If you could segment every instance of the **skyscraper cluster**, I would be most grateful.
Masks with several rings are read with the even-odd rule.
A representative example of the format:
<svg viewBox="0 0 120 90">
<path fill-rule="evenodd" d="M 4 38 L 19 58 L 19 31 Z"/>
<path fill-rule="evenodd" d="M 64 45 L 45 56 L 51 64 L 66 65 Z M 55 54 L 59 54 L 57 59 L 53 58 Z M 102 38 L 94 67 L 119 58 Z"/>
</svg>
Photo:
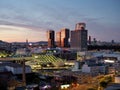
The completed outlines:
<svg viewBox="0 0 120 90">
<path fill-rule="evenodd" d="M 70 30 L 66 28 L 61 29 L 60 31 L 56 33 L 56 45 L 57 47 L 66 48 L 70 47 L 71 49 L 83 51 L 87 50 L 87 39 L 88 31 L 84 28 L 86 28 L 86 24 L 84 23 L 77 23 L 75 27 L 75 30 L 72 30 L 70 33 Z M 52 48 L 55 47 L 55 36 L 54 38 L 55 35 L 53 30 L 49 30 L 48 32 L 47 30 L 48 42 L 48 47 Z M 69 44 L 69 40 L 70 38 L 70 42 Z"/>
</svg>

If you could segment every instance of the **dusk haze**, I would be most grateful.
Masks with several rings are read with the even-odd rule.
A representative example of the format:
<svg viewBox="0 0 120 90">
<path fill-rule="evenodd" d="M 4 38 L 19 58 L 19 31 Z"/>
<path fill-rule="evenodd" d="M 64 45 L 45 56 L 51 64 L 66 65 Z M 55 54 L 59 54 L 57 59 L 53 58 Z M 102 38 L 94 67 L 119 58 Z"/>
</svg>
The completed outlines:
<svg viewBox="0 0 120 90">
<path fill-rule="evenodd" d="M 98 40 L 103 41 L 109 41 L 114 40 L 119 43 L 120 39 L 120 0 L 0 0 L 0 40 L 6 41 L 9 42 L 22 42 L 26 40 L 27 38 L 30 42 L 43 41 L 47 41 L 46 32 L 46 31 L 51 30 L 55 30 L 55 32 L 57 32 L 62 28 L 67 28 L 71 30 L 74 30 L 75 26 L 75 24 L 81 22 L 85 22 L 88 31 L 88 35 L 89 35 Z"/>
</svg>

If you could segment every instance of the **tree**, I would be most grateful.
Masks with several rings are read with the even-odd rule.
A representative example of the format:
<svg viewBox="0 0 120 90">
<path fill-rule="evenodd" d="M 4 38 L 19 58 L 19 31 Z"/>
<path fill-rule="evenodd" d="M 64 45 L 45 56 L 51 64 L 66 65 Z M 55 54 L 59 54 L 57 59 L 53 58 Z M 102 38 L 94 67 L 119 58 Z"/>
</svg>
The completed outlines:
<svg viewBox="0 0 120 90">
<path fill-rule="evenodd" d="M 104 88 L 102 89 L 106 88 L 109 83 L 112 82 L 112 77 L 110 76 L 104 76 L 104 77 L 100 79 L 99 83 L 100 87 Z"/>
<path fill-rule="evenodd" d="M 108 83 L 112 82 L 112 77 L 110 76 L 106 76 L 105 79 L 106 82 Z"/>
<path fill-rule="evenodd" d="M 97 90 L 95 88 L 91 87 L 86 90 Z"/>
<path fill-rule="evenodd" d="M 105 81 L 101 81 L 100 83 L 100 87 L 104 88 L 107 87 L 108 83 Z"/>
</svg>

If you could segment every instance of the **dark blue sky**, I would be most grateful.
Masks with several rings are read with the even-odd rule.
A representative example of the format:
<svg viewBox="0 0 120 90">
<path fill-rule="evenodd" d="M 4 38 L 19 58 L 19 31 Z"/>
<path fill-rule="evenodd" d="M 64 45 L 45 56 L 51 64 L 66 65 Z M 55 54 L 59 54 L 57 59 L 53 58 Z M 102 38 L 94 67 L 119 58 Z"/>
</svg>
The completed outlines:
<svg viewBox="0 0 120 90">
<path fill-rule="evenodd" d="M 120 35 L 119 37 L 120 31 L 120 0 L 0 0 L 0 29 L 1 33 L 0 34 L 0 38 L 1 40 L 10 41 L 23 41 L 27 38 L 31 41 L 35 41 L 46 40 L 46 30 L 51 29 L 58 31 L 62 28 L 69 28 L 70 30 L 74 30 L 75 24 L 79 22 L 86 22 L 88 31 L 90 36 L 97 38 L 97 40 L 107 41 L 111 41 L 113 39 L 116 41 L 120 41 Z"/>
</svg>

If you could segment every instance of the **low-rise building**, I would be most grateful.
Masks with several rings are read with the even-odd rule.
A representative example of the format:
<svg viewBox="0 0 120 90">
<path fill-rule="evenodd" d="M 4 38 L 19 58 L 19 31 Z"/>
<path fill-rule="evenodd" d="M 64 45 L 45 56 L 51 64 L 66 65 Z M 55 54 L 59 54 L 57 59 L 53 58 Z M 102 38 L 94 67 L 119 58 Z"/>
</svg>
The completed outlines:
<svg viewBox="0 0 120 90">
<path fill-rule="evenodd" d="M 15 63 L 1 63 L 0 66 L 0 71 L 3 72 L 8 71 L 13 73 L 14 74 L 22 74 L 23 72 L 23 65 Z M 31 73 L 32 71 L 30 66 L 26 65 L 25 68 L 25 73 Z"/>
<path fill-rule="evenodd" d="M 89 74 L 94 75 L 105 74 L 105 66 L 101 64 L 99 64 L 89 65 L 85 63 L 82 67 L 82 72 L 87 73 L 91 73 Z"/>
<path fill-rule="evenodd" d="M 120 76 L 115 76 L 115 83 L 119 83 L 120 85 Z"/>
<path fill-rule="evenodd" d="M 85 60 L 81 62 L 79 61 L 75 62 L 75 64 L 73 68 L 72 67 L 72 71 L 80 71 L 86 73 L 88 73 L 92 75 L 105 74 L 106 72 L 106 67 L 104 63 L 99 63 L 94 59 L 88 59 L 90 60 Z"/>
</svg>

